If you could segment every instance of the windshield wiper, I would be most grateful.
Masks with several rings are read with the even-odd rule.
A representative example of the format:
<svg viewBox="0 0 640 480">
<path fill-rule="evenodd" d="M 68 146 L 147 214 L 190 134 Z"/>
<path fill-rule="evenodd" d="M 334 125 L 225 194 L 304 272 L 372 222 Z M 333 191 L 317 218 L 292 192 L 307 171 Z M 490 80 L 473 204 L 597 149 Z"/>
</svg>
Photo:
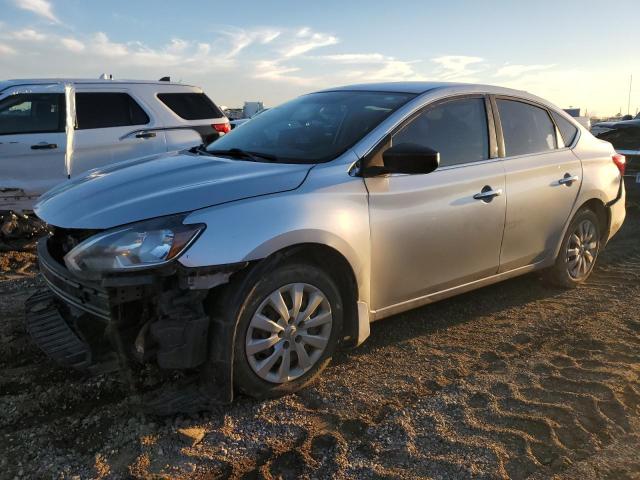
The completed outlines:
<svg viewBox="0 0 640 480">
<path fill-rule="evenodd" d="M 275 162 L 273 161 L 277 161 L 277 157 L 273 155 L 263 153 L 246 151 L 238 148 L 231 148 L 233 149 L 219 150 L 206 150 L 206 152 L 212 155 L 224 155 L 239 158 L 245 158 L 249 159 L 253 161 L 261 161 L 265 160 Z"/>
<path fill-rule="evenodd" d="M 191 153 L 208 155 L 209 154 L 206 149 L 206 145 L 204 144 L 200 144 L 200 145 L 193 147 L 188 150 Z"/>
</svg>

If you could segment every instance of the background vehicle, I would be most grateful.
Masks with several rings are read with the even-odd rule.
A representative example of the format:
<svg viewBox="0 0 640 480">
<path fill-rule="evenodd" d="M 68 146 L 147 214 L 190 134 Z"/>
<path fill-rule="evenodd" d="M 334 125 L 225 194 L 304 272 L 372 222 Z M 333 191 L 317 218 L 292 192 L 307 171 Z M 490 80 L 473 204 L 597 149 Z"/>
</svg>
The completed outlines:
<svg viewBox="0 0 640 480">
<path fill-rule="evenodd" d="M 265 108 L 258 111 L 252 115 L 248 118 L 244 118 L 232 120 L 230 122 L 230 127 L 232 130 L 235 128 L 244 124 L 253 118 L 259 115 L 268 110 L 268 108 Z"/>
<path fill-rule="evenodd" d="M 73 136 L 73 168 L 71 174 L 75 176 L 91 169 L 124 160 L 163 153 L 209 142 L 230 130 L 228 120 L 200 88 L 164 81 L 130 81 L 63 79 L 25 79 L 0 82 L 0 210 L 30 210 L 39 195 L 67 178 L 65 170 L 65 156 L 68 139 L 65 130 L 66 103 L 64 85 L 72 85 L 75 90 L 76 130 Z"/>
<path fill-rule="evenodd" d="M 627 120 L 604 122 L 598 123 L 592 126 L 591 133 L 597 137 L 611 143 L 618 153 L 625 155 L 627 161 L 626 176 L 626 184 L 628 192 L 634 196 L 640 196 L 640 113 L 635 118 Z"/>
<path fill-rule="evenodd" d="M 202 390 L 224 402 L 232 399 L 233 387 L 260 398 L 300 389 L 326 366 L 339 343 L 360 344 L 368 337 L 370 322 L 450 296 L 543 268 L 552 282 L 569 288 L 587 280 L 601 248 L 618 231 L 625 217 L 623 174 L 624 158 L 551 104 L 527 93 L 491 86 L 417 82 L 349 86 L 302 96 L 261 115 L 207 147 L 148 161 L 117 165 L 45 194 L 35 212 L 55 229 L 52 237 L 41 240 L 38 247 L 42 273 L 51 290 L 28 302 L 28 322 L 36 342 L 51 355 L 78 367 L 97 361 L 91 342 L 104 342 L 104 336 L 92 337 L 101 321 L 133 357 L 141 362 L 154 361 L 163 368 L 200 369 Z"/>
</svg>

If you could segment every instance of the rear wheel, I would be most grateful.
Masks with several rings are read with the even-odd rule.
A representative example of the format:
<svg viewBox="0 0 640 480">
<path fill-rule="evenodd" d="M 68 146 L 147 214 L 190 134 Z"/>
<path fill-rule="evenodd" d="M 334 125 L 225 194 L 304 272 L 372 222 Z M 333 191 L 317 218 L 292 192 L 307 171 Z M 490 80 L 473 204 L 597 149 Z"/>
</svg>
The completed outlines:
<svg viewBox="0 0 640 480">
<path fill-rule="evenodd" d="M 554 266 L 547 273 L 548 280 L 557 285 L 564 287 L 571 288 L 585 282 L 593 270 L 600 248 L 600 241 L 601 235 L 598 217 L 595 213 L 587 209 L 579 211 L 573 219 L 566 233 L 559 253 Z"/>
<path fill-rule="evenodd" d="M 235 383 L 242 392 L 258 398 L 278 396 L 298 390 L 313 380 L 328 364 L 340 338 L 342 327 L 343 307 L 341 297 L 333 280 L 322 270 L 312 265 L 302 264 L 292 264 L 279 267 L 257 280 L 247 295 L 239 314 L 235 343 L 234 376 Z"/>
</svg>

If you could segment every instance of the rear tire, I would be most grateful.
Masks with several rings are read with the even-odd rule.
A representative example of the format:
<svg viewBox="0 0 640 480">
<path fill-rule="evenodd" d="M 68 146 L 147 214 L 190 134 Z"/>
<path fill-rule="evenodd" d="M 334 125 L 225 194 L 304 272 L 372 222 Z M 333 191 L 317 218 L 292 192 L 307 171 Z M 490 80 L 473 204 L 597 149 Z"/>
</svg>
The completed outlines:
<svg viewBox="0 0 640 480">
<path fill-rule="evenodd" d="M 342 298 L 336 285 L 329 275 L 319 268 L 308 263 L 283 264 L 256 280 L 249 288 L 238 314 L 234 350 L 234 383 L 239 391 L 256 398 L 271 398 L 298 391 L 313 381 L 330 362 L 342 334 L 343 310 Z"/>
<path fill-rule="evenodd" d="M 600 222 L 596 214 L 588 209 L 582 209 L 576 213 L 567 230 L 554 266 L 548 269 L 545 276 L 547 281 L 557 286 L 565 288 L 574 288 L 587 280 L 593 271 L 601 244 Z"/>
</svg>

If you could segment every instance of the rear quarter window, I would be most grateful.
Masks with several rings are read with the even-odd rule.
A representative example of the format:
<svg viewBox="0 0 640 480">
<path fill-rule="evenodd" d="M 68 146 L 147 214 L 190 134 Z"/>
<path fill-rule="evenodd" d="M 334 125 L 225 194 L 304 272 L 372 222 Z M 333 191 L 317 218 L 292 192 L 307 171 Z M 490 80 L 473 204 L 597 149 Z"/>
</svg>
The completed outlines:
<svg viewBox="0 0 640 480">
<path fill-rule="evenodd" d="M 551 111 L 552 116 L 559 130 L 565 146 L 570 146 L 574 141 L 576 137 L 579 129 L 568 120 L 556 112 L 555 111 Z"/>
<path fill-rule="evenodd" d="M 206 119 L 219 118 L 224 116 L 218 107 L 203 93 L 160 93 L 157 96 L 165 105 L 181 118 L 187 120 L 202 120 Z"/>
</svg>

